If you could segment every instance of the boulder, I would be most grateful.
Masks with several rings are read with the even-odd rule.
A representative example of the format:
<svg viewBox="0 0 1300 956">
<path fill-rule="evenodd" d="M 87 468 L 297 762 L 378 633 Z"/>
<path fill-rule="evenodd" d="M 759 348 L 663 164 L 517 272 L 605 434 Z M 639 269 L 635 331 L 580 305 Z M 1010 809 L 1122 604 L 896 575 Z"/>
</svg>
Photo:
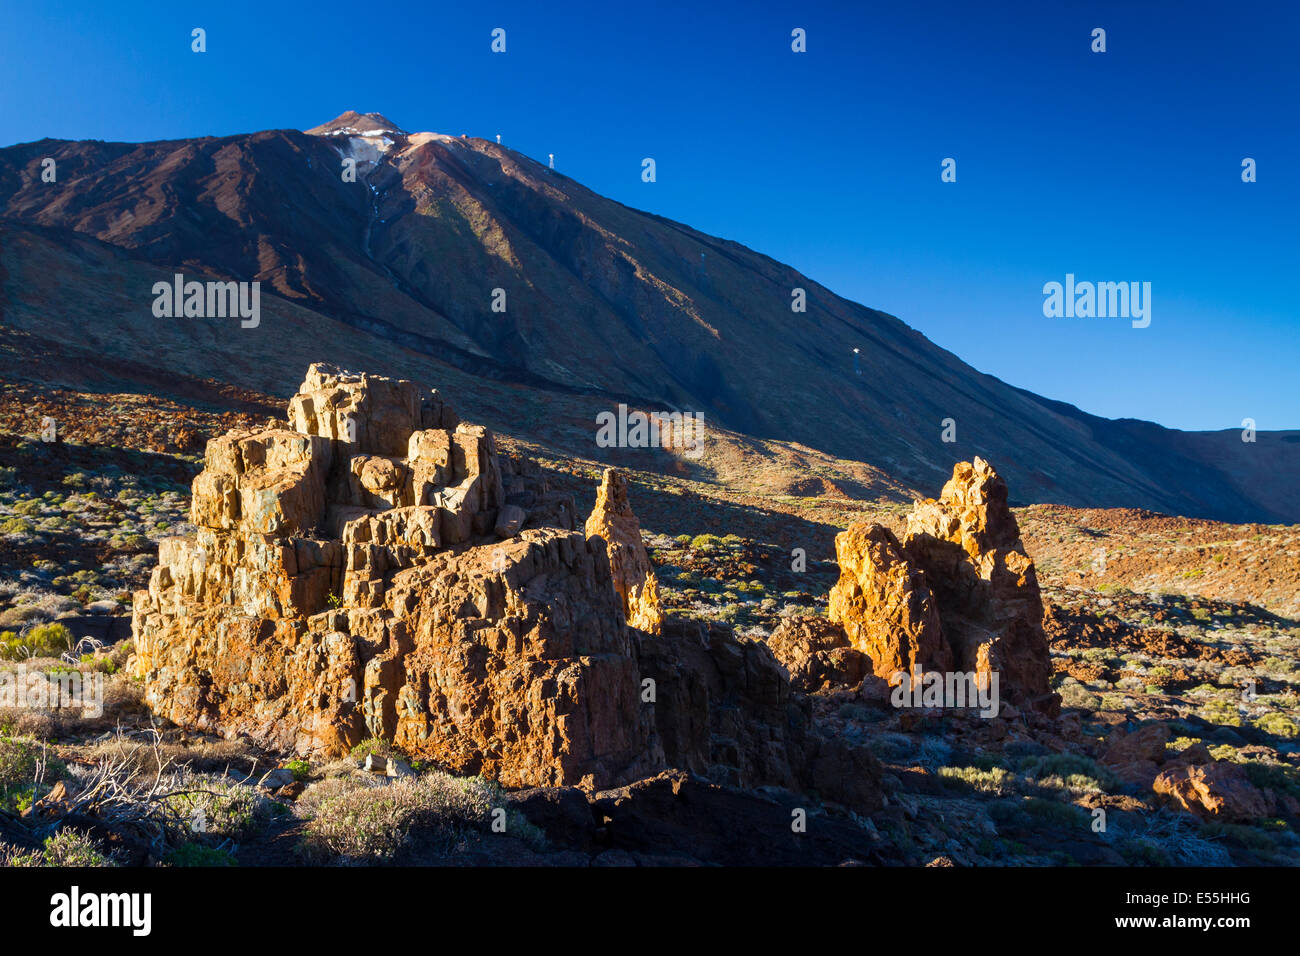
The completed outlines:
<svg viewBox="0 0 1300 956">
<path fill-rule="evenodd" d="M 719 784 L 743 788 L 774 785 L 815 795 L 867 814 L 881 806 L 881 766 L 868 749 L 821 733 L 814 722 L 809 698 L 793 690 L 787 672 L 764 641 L 740 640 L 729 626 L 716 622 L 691 621 L 669 616 L 657 637 L 638 632 L 637 651 L 642 677 L 653 681 L 653 714 L 658 742 L 669 766 L 684 769 Z"/>
<path fill-rule="evenodd" d="M 293 783 L 295 779 L 292 771 L 287 768 L 275 768 L 264 775 L 258 782 L 258 786 L 271 790 L 277 790 Z"/>
<path fill-rule="evenodd" d="M 875 838 L 848 814 L 823 812 L 801 797 L 781 791 L 748 792 L 719 784 L 681 770 L 671 770 L 626 786 L 595 794 L 591 807 L 600 825 L 598 841 L 609 848 L 603 856 L 622 851 L 634 863 L 661 864 L 675 861 L 730 866 L 823 866 L 850 863 L 881 863 Z"/>
<path fill-rule="evenodd" d="M 585 792 L 576 787 L 544 787 L 512 792 L 507 796 L 510 806 L 524 815 L 529 822 L 540 828 L 553 843 L 585 851 L 590 848 L 595 834 L 596 823 Z"/>
<path fill-rule="evenodd" d="M 1251 822 L 1276 813 L 1276 801 L 1272 794 L 1255 786 L 1241 765 L 1225 761 L 1214 761 L 1206 764 L 1182 764 L 1163 771 L 1154 780 L 1154 791 L 1166 796 L 1176 805 L 1203 818 L 1228 822 Z"/>
<path fill-rule="evenodd" d="M 495 534 L 501 538 L 513 537 L 521 528 L 527 516 L 523 509 L 516 505 L 506 504 L 500 510 L 494 530 Z"/>
<path fill-rule="evenodd" d="M 1122 781 L 1145 789 L 1151 787 L 1167 757 L 1167 745 L 1170 735 L 1167 726 L 1160 722 L 1148 722 L 1129 732 L 1119 727 L 1110 732 L 1100 759 L 1101 763 L 1109 767 Z"/>
<path fill-rule="evenodd" d="M 639 700 L 640 677 L 602 550 L 579 533 L 537 528 L 494 546 L 442 553 L 393 577 L 387 604 L 407 634 L 394 648 L 402 658 L 365 686 L 369 733 L 392 740 L 404 751 L 460 774 L 483 774 L 510 786 L 603 786 L 605 781 L 629 779 L 660 766 L 663 757 L 651 740 L 651 715 Z M 401 644 L 410 641 L 411 651 L 401 655 Z"/>
<path fill-rule="evenodd" d="M 1160 722 L 1149 722 L 1128 733 L 1121 728 L 1114 729 L 1107 738 L 1106 747 L 1101 756 L 1101 762 L 1108 765 L 1117 766 L 1136 761 L 1146 761 L 1156 763 L 1164 762 L 1170 734 L 1167 726 Z"/>
</svg>

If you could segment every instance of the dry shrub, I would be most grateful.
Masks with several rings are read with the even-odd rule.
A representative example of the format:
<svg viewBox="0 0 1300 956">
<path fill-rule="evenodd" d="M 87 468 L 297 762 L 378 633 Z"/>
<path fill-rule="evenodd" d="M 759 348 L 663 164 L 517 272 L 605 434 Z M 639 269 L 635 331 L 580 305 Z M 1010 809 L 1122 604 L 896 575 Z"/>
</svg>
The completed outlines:
<svg viewBox="0 0 1300 956">
<path fill-rule="evenodd" d="M 327 778 L 306 789 L 294 810 L 306 819 L 300 852 L 311 863 L 371 864 L 391 862 L 409 845 L 417 829 L 421 837 L 443 843 L 448 849 L 468 831 L 488 828 L 494 807 L 504 807 L 504 796 L 498 786 L 481 778 L 459 778 L 435 771 L 416 777 L 403 778 L 390 783 L 364 775 Z M 518 815 L 513 826 L 523 832 L 529 825 Z"/>
</svg>

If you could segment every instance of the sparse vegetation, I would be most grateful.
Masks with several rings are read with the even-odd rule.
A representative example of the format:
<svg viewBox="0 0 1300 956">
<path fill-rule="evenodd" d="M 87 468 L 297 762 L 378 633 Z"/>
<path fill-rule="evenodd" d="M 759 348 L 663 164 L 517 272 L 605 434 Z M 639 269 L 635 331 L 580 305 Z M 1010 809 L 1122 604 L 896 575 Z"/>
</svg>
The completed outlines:
<svg viewBox="0 0 1300 956">
<path fill-rule="evenodd" d="M 489 829 L 494 808 L 504 813 L 506 832 L 533 839 L 538 832 L 521 816 L 506 809 L 501 789 L 481 778 L 456 778 L 436 771 L 384 785 L 357 777 L 330 778 L 312 785 L 299 800 L 296 811 L 307 819 L 300 851 L 309 862 L 377 863 L 393 861 L 418 838 L 448 852 L 467 831 Z"/>
</svg>

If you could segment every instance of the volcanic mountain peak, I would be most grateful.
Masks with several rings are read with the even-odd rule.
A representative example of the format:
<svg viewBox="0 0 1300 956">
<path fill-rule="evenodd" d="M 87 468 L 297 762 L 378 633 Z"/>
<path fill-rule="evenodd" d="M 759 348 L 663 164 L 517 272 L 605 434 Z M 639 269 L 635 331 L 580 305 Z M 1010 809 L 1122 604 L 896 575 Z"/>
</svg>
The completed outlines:
<svg viewBox="0 0 1300 956">
<path fill-rule="evenodd" d="M 585 427 L 564 433 L 590 453 L 594 415 L 618 404 L 699 412 L 712 425 L 763 442 L 797 442 L 913 489 L 948 479 L 955 452 L 995 461 L 1024 502 L 1131 507 L 1239 522 L 1300 520 L 1300 433 L 1262 433 L 1243 443 L 1236 432 L 1179 433 L 1151 423 L 1105 420 L 1006 384 L 961 362 L 894 317 L 843 299 L 805 276 L 743 246 L 607 199 L 488 139 L 404 132 L 382 114 L 349 112 L 307 133 L 279 129 L 241 137 L 130 144 L 68 142 L 0 148 L 0 306 L 4 329 L 28 332 L 66 358 L 90 347 L 136 364 L 189 362 L 185 373 L 273 393 L 292 392 L 286 349 L 300 362 L 360 360 L 419 376 L 467 375 L 595 404 L 573 417 Z M 133 291 L 180 270 L 265 284 L 268 333 L 256 339 L 213 333 L 210 323 L 159 324 Z M 102 327 L 105 315 L 114 315 L 118 330 L 87 346 L 86 329 Z M 72 293 L 105 276 L 93 309 Z M 961 447 L 955 450 L 937 424 L 960 420 Z M 58 189 L 40 179 L 45 157 L 58 161 Z M 807 291 L 807 313 L 791 313 L 791 289 Z M 355 162 L 356 178 L 343 177 L 335 153 Z M 509 311 L 492 311 L 496 290 L 509 293 Z M 116 248 L 110 251 L 73 239 L 68 230 Z M 13 374 L 0 351 L 0 379 Z M 29 354 L 10 368 L 30 369 Z"/>
<path fill-rule="evenodd" d="M 343 135 L 348 136 L 377 137 L 386 134 L 405 136 L 407 132 L 381 114 L 373 112 L 363 114 L 350 110 L 340 115 L 333 120 L 305 131 L 310 135 L 333 136 Z"/>
<path fill-rule="evenodd" d="M 461 144 L 463 140 L 451 135 L 429 132 L 408 133 L 379 113 L 359 113 L 350 110 L 327 123 L 305 131 L 307 134 L 331 138 L 344 154 L 359 160 L 378 163 L 380 155 L 387 155 L 396 145 L 398 153 L 435 141 L 450 144 Z"/>
</svg>

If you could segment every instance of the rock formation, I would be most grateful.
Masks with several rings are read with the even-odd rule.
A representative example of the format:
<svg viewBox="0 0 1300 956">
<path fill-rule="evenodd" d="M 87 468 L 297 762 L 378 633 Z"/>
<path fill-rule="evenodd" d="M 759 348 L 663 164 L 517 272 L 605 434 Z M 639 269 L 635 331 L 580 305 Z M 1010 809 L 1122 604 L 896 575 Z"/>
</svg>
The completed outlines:
<svg viewBox="0 0 1300 956">
<path fill-rule="evenodd" d="M 595 506 L 585 525 L 587 538 L 600 538 L 604 543 L 612 569 L 614 585 L 621 601 L 628 625 L 652 632 L 659 632 L 662 622 L 656 579 L 641 536 L 639 523 L 629 504 L 626 479 L 620 472 L 610 468 L 604 471 Z"/>
<path fill-rule="evenodd" d="M 1017 523 L 1007 504 L 1007 486 L 988 463 L 977 457 L 973 463 L 959 462 L 939 499 L 917 502 L 908 518 L 902 543 L 883 525 L 858 524 L 839 534 L 835 541 L 842 575 L 830 594 L 829 617 L 843 626 L 851 644 L 871 658 L 875 674 L 887 678 L 899 670 L 958 671 L 998 675 L 999 696 L 1053 715 L 1059 710 L 1059 697 L 1050 691 L 1050 654 L 1042 626 L 1043 608 L 1034 568 L 1021 542 Z"/>
<path fill-rule="evenodd" d="M 774 785 L 808 791 L 866 812 L 880 805 L 880 767 L 867 750 L 819 735 L 808 706 L 764 644 L 739 640 L 729 628 L 662 618 L 652 572 L 621 476 L 607 471 L 585 534 L 575 529 L 572 497 L 551 491 L 535 462 L 499 456 L 490 431 L 461 421 L 438 393 L 406 382 L 314 365 L 289 406 L 289 424 L 233 431 L 208 443 L 204 470 L 193 482 L 194 537 L 165 540 L 147 590 L 136 592 L 133 612 L 134 662 L 152 710 L 176 723 L 230 736 L 243 734 L 274 750 L 337 755 L 374 736 L 457 774 L 483 774 L 510 786 L 612 787 L 676 766 L 736 787 Z"/>
<path fill-rule="evenodd" d="M 148 590 L 135 594 L 135 666 L 154 710 L 180 724 L 247 736 L 274 748 L 340 754 L 367 737 L 381 737 L 459 772 L 494 776 L 506 783 L 612 783 L 660 765 L 649 716 L 638 703 L 639 676 L 602 548 L 572 530 L 572 501 L 550 493 L 527 466 L 502 466 L 489 431 L 461 422 L 439 395 L 408 382 L 314 366 L 289 407 L 289 426 L 232 432 L 209 443 L 203 472 L 194 480 L 192 514 L 197 536 L 165 540 Z M 529 502 L 549 527 L 530 527 L 532 515 L 506 499 Z"/>
</svg>

